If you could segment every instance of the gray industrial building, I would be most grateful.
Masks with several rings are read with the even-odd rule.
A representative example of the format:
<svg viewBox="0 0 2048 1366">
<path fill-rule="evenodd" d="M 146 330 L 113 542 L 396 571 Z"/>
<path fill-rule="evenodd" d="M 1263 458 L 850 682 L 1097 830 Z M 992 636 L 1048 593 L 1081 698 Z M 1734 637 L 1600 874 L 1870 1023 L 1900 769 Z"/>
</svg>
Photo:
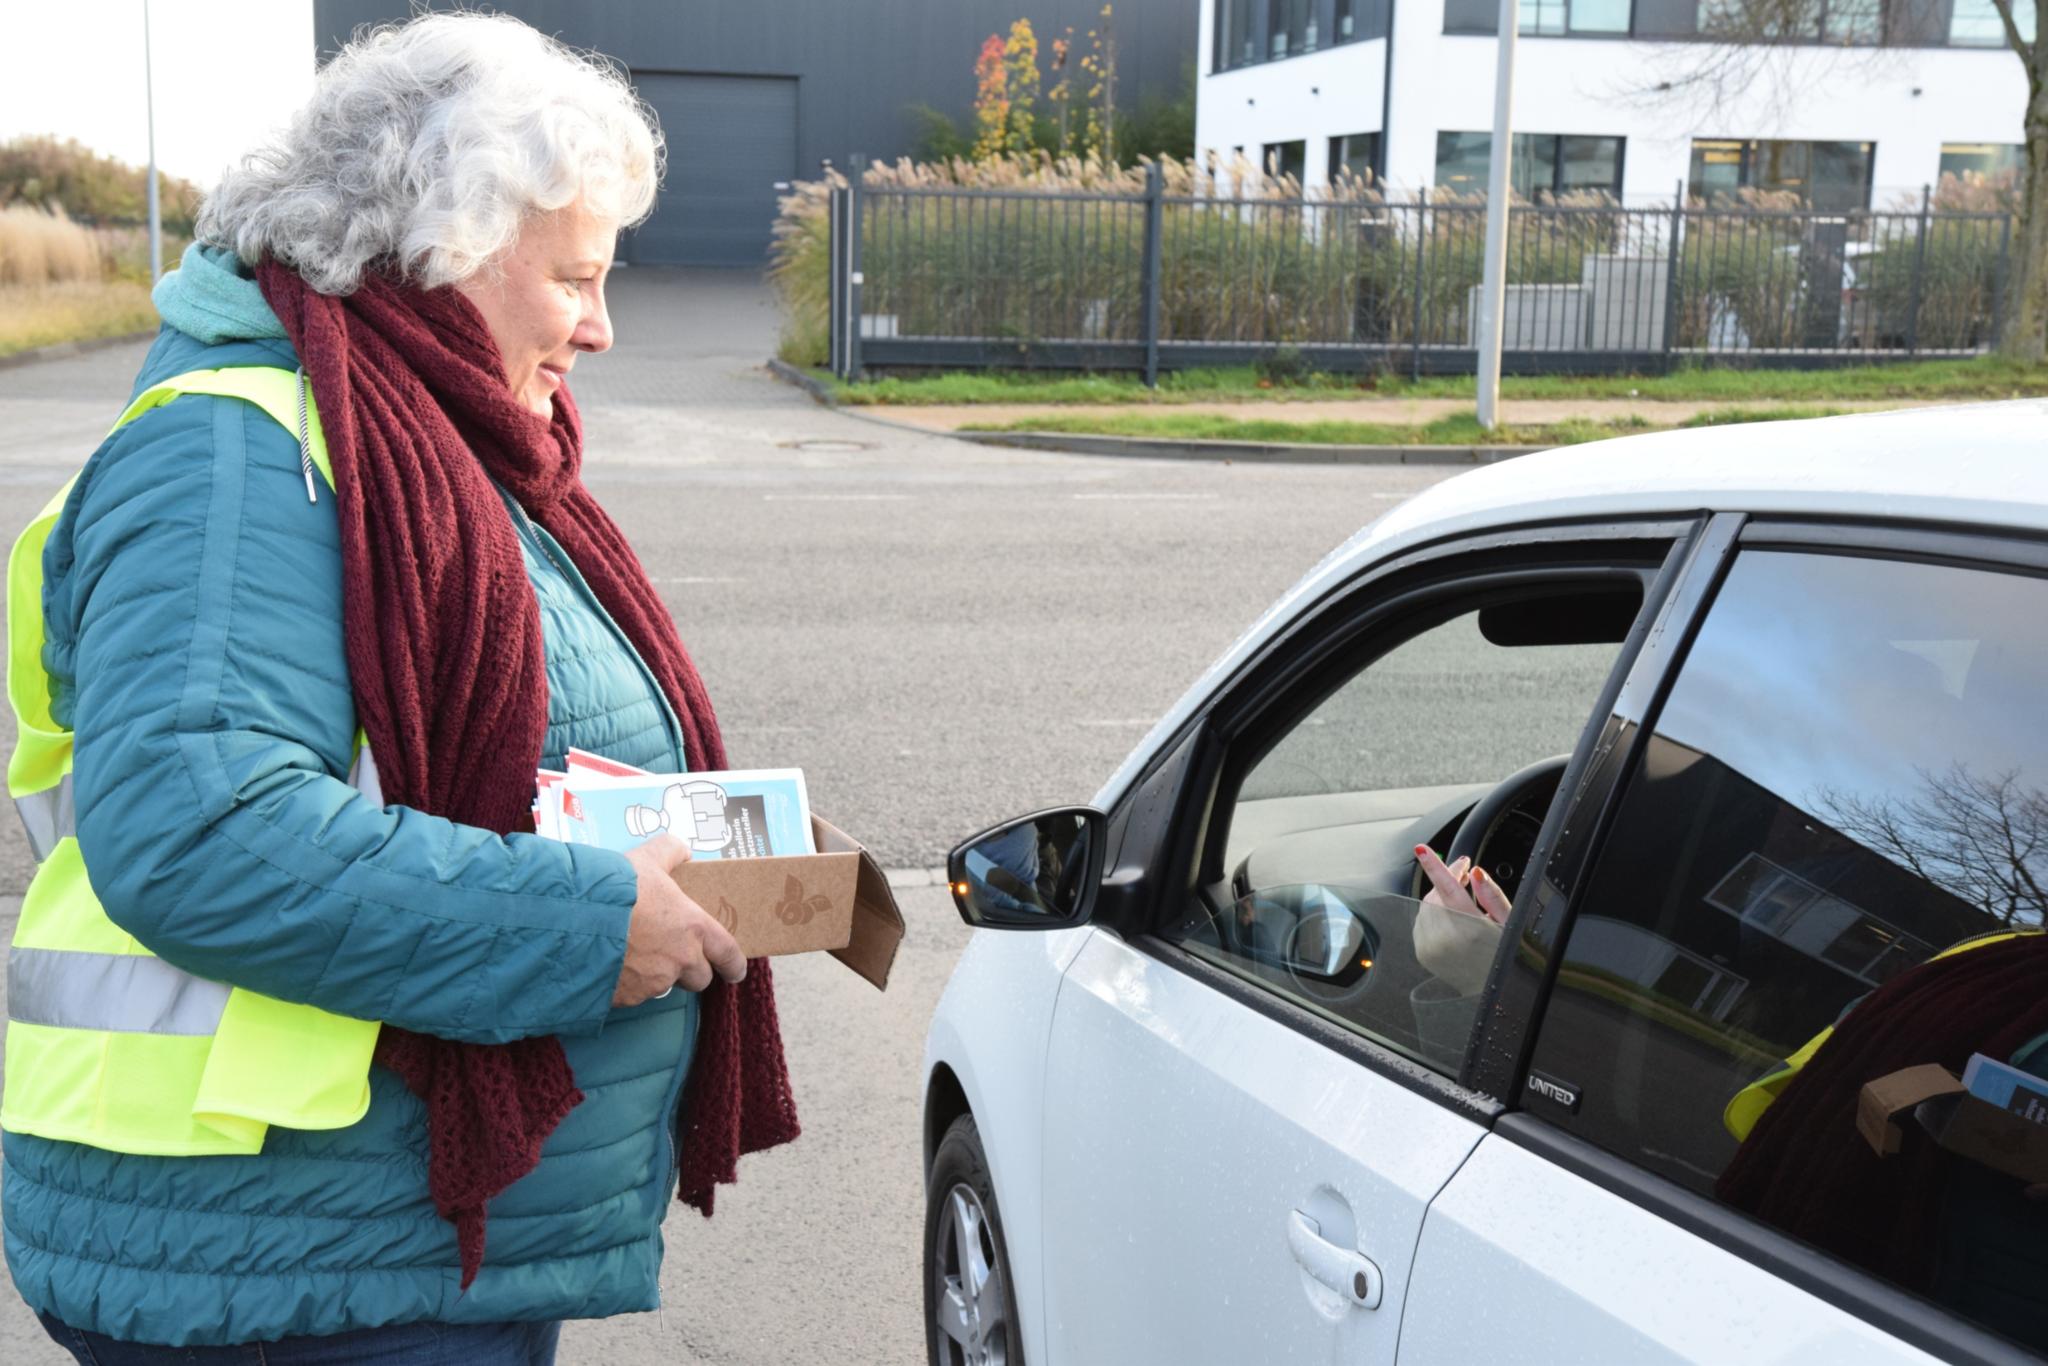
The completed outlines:
<svg viewBox="0 0 2048 1366">
<path fill-rule="evenodd" d="M 816 176 L 826 159 L 842 167 L 852 153 L 886 160 L 910 153 L 917 131 L 910 107 L 923 102 L 965 120 L 974 98 L 974 61 L 983 39 L 1021 17 L 1030 18 L 1041 44 L 1041 68 L 1050 66 L 1051 41 L 1071 27 L 1080 46 L 1099 15 L 1103 0 L 496 0 L 491 9 L 515 15 L 577 47 L 595 49 L 622 61 L 660 118 L 669 147 L 669 172 L 656 213 L 625 245 L 623 259 L 639 264 L 750 265 L 763 261 L 775 210 L 775 182 Z M 1120 105 L 1132 107 L 1144 91 L 1171 93 L 1195 60 L 1198 0 L 1114 0 Z M 323 60 L 360 26 L 406 18 L 416 7 L 405 0 L 314 0 L 315 32 Z"/>
</svg>

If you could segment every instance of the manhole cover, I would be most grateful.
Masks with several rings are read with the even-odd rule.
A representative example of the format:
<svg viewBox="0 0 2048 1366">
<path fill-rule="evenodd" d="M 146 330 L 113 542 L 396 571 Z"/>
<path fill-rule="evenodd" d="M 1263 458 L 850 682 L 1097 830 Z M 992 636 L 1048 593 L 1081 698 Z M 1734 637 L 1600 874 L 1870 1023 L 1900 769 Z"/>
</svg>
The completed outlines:
<svg viewBox="0 0 2048 1366">
<path fill-rule="evenodd" d="M 797 450 L 816 453 L 854 453 L 872 449 L 871 444 L 849 440 L 818 439 L 808 439 L 785 444 Z"/>
</svg>

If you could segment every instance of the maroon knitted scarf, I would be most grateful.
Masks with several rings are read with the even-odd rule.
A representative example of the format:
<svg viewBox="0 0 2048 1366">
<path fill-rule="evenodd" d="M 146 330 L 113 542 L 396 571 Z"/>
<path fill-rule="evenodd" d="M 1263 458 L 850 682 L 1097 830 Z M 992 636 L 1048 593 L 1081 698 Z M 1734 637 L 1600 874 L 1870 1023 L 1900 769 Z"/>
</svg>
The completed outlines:
<svg viewBox="0 0 2048 1366">
<path fill-rule="evenodd" d="M 530 830 L 535 769 L 542 755 L 548 697 L 540 615 L 513 523 L 492 482 L 502 485 L 561 545 L 654 674 L 682 725 L 687 759 L 695 771 L 727 767 L 710 699 L 670 617 L 625 538 L 581 482 L 581 422 L 566 387 L 557 393 L 551 420 L 527 411 L 509 390 L 499 352 L 478 310 L 454 288 L 424 291 L 372 273 L 350 297 L 320 295 L 282 263 L 265 261 L 256 274 L 310 378 L 332 463 L 341 532 L 346 652 L 358 716 L 376 760 L 384 800 L 504 834 Z M 375 1056 L 427 1104 L 430 1189 L 440 1215 L 456 1225 L 464 1288 L 483 1262 L 486 1202 L 537 1166 L 543 1141 L 582 1098 L 558 1039 L 548 1036 L 489 1046 L 438 1040 L 385 1025 Z M 758 960 L 736 988 L 719 983 L 703 995 L 699 1038 L 686 1092 L 678 1197 L 710 1216 L 716 1184 L 735 1181 L 738 1156 L 792 1140 L 799 1134 L 767 962 Z"/>
<path fill-rule="evenodd" d="M 1925 1289 L 1932 1281 L 1940 1213 L 1953 1158 L 1930 1141 L 1908 1141 L 1896 1156 L 1879 1157 L 1856 1127 L 1858 1098 L 1864 1083 L 1917 1064 L 1941 1064 L 1959 1077 L 1973 1052 L 2004 1061 L 2048 1029 L 2048 935 L 2029 934 L 1924 963 L 1885 984 L 1854 1007 L 1776 1101 L 1767 1108 L 1716 1184 L 1721 1199 L 1839 1257 L 1910 1288 Z"/>
</svg>

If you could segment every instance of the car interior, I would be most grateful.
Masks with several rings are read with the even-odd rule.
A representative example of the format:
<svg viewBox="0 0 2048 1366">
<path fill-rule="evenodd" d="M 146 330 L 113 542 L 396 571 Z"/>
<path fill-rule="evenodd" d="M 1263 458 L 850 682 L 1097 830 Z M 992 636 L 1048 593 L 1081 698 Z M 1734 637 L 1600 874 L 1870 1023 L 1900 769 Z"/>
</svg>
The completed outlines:
<svg viewBox="0 0 2048 1366">
<path fill-rule="evenodd" d="M 1466 935 L 1463 971 L 1447 971 L 1441 953 L 1418 952 L 1417 920 L 1444 913 L 1422 903 L 1430 889 L 1414 850 L 1426 844 L 1450 864 L 1469 856 L 1512 898 L 1527 870 L 1545 815 L 1644 599 L 1644 576 L 1545 584 L 1442 605 L 1425 617 L 1365 646 L 1366 662 L 1351 658 L 1282 704 L 1290 714 L 1243 765 L 1224 845 L 1222 883 L 1212 886 L 1187 942 L 1210 957 L 1427 1064 L 1455 1071 L 1474 1009 L 1472 975 L 1482 979 L 1499 931 Z"/>
</svg>

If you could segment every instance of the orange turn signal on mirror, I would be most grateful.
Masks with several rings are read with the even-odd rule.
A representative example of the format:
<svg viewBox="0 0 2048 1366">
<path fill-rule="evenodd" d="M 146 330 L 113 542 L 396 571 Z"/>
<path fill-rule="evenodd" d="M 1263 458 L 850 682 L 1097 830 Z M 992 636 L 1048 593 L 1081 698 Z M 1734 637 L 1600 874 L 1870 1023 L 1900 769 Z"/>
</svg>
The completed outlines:
<svg viewBox="0 0 2048 1366">
<path fill-rule="evenodd" d="M 1373 965 L 1373 960 L 1370 958 L 1360 958 L 1359 963 L 1361 968 L 1370 969 Z"/>
<path fill-rule="evenodd" d="M 964 881 L 953 883 L 951 889 L 955 895 L 963 898 L 969 895 L 971 890 L 970 884 Z"/>
</svg>

